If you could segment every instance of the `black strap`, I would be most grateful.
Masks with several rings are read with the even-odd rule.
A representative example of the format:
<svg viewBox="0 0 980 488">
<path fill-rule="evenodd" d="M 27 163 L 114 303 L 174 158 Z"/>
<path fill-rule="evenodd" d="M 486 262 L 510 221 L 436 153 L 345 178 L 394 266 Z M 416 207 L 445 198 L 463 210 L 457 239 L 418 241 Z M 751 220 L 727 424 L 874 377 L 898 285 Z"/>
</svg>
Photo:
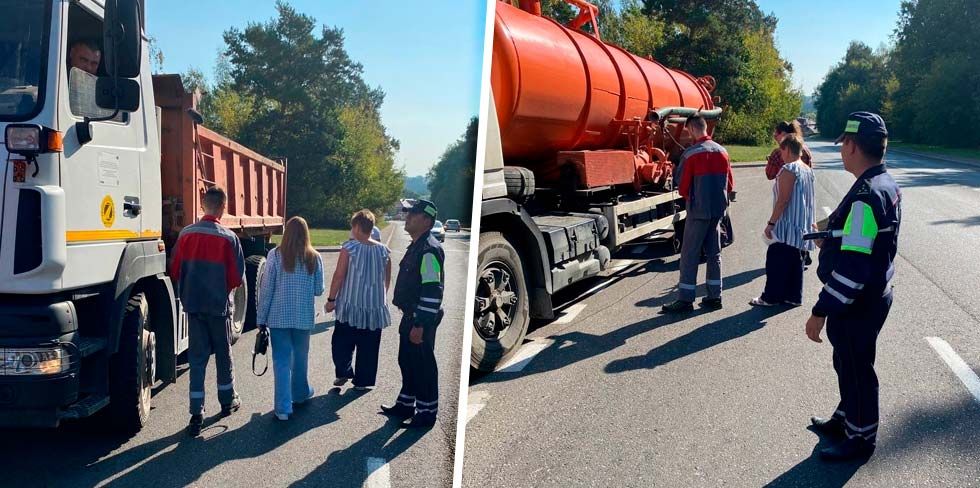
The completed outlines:
<svg viewBox="0 0 980 488">
<path fill-rule="evenodd" d="M 257 353 L 253 353 L 252 362 L 252 371 L 255 376 L 262 376 L 268 371 L 268 365 L 269 361 L 266 356 L 265 365 L 261 372 L 256 372 L 255 364 L 256 362 Z"/>
</svg>

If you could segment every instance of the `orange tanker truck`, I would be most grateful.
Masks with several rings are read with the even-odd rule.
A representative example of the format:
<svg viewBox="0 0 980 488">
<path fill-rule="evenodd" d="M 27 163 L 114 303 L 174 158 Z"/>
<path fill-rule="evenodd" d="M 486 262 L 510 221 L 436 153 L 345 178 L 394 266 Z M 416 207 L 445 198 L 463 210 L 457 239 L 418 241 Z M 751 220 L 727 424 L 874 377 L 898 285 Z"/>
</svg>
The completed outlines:
<svg viewBox="0 0 980 488">
<path fill-rule="evenodd" d="M 693 142 L 684 127 L 686 117 L 698 112 L 708 120 L 711 132 L 722 111 L 712 94 L 716 81 L 709 76 L 697 77 L 630 53 L 601 39 L 595 6 L 583 0 L 564 0 L 579 9 L 579 15 L 567 26 L 541 15 L 540 0 L 498 1 L 496 7 L 491 68 L 491 102 L 487 115 L 487 136 L 471 366 L 479 370 L 493 371 L 521 346 L 531 318 L 553 319 L 552 295 L 565 287 L 601 273 L 609 264 L 611 254 L 624 244 L 665 230 L 674 230 L 676 247 L 684 217 L 683 200 L 673 188 L 673 170 L 684 148 Z"/>
</svg>

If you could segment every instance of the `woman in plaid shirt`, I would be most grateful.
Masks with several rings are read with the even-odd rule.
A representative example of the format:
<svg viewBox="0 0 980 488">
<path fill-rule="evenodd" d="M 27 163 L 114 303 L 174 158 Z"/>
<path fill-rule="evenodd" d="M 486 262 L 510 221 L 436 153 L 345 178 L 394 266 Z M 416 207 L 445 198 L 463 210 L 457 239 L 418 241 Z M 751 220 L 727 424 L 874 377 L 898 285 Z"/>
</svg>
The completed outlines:
<svg viewBox="0 0 980 488">
<path fill-rule="evenodd" d="M 779 145 L 781 144 L 784 137 L 790 134 L 794 134 L 798 136 L 802 142 L 804 138 L 800 124 L 795 120 L 791 122 L 785 121 L 777 123 L 774 129 L 773 136 L 777 143 L 777 146 L 767 158 L 767 164 L 765 168 L 766 175 L 769 180 L 774 180 L 782 167 L 786 163 L 781 156 Z M 812 168 L 812 156 L 810 151 L 804 144 L 802 154 L 800 160 L 807 166 Z"/>
<path fill-rule="evenodd" d="M 293 217 L 287 222 L 281 244 L 269 254 L 260 285 L 258 296 L 257 321 L 260 327 L 270 328 L 275 388 L 275 415 L 280 420 L 287 420 L 294 404 L 302 403 L 312 397 L 314 392 L 308 381 L 308 356 L 310 336 L 315 320 L 315 297 L 323 294 L 325 290 L 321 256 L 312 248 L 307 222 L 300 217 Z"/>
</svg>

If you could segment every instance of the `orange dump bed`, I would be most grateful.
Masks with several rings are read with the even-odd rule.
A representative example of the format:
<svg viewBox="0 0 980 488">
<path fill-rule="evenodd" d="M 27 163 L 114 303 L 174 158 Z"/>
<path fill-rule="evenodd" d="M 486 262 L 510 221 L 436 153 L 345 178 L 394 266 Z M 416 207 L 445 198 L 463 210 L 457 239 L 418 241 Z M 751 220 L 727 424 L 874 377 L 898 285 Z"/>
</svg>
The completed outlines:
<svg viewBox="0 0 980 488">
<path fill-rule="evenodd" d="M 195 122 L 196 107 L 200 94 L 187 92 L 179 75 L 158 75 L 153 77 L 156 105 L 160 107 L 163 222 L 165 240 L 171 242 L 183 227 L 198 221 L 203 215 L 201 200 L 205 191 L 216 184 L 228 192 L 227 211 L 221 223 L 243 236 L 267 236 L 282 229 L 285 219 L 285 196 L 286 174 L 285 162 L 270 159 Z"/>
</svg>

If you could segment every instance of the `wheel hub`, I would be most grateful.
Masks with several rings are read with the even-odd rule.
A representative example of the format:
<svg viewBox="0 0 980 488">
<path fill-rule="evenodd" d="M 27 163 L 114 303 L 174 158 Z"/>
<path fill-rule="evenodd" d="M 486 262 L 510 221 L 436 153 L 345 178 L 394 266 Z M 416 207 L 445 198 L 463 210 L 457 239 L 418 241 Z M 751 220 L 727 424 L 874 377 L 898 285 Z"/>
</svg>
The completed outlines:
<svg viewBox="0 0 980 488">
<path fill-rule="evenodd" d="M 518 299 L 511 278 L 512 274 L 509 268 L 502 263 L 496 262 L 488 265 L 481 274 L 476 299 L 477 330 L 484 338 L 491 339 L 499 337 L 500 333 L 508 327 L 513 320 Z"/>
</svg>

